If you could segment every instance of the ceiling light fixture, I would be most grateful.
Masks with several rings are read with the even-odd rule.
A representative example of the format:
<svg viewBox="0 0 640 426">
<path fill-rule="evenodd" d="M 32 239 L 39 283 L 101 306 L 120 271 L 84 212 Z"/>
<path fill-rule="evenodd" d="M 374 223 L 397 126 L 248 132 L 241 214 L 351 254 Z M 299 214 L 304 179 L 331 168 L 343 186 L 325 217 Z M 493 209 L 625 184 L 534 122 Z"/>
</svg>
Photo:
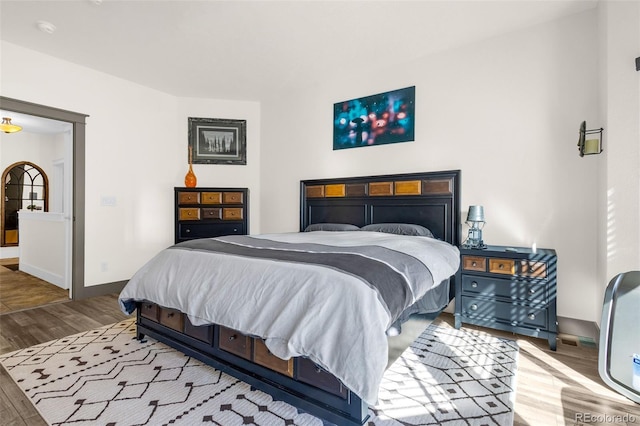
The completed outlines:
<svg viewBox="0 0 640 426">
<path fill-rule="evenodd" d="M 56 26 L 51 23 L 47 21 L 46 21 L 41 20 L 36 22 L 37 27 L 43 32 L 50 34 L 54 33 L 56 30 Z"/>
<path fill-rule="evenodd" d="M 3 117 L 2 119 L 2 123 L 0 125 L 0 130 L 5 133 L 13 133 L 18 132 L 22 130 L 22 127 L 15 125 L 11 123 L 11 118 L 7 117 Z"/>
</svg>

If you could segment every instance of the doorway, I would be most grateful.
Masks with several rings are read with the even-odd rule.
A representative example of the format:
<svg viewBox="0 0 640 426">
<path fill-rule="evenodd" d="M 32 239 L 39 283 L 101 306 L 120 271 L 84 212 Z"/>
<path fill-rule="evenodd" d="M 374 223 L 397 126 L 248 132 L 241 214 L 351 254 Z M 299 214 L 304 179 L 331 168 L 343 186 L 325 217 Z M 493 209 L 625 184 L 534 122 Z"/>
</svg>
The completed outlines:
<svg viewBox="0 0 640 426">
<path fill-rule="evenodd" d="M 0 190 L 0 198 L 2 202 L 0 208 L 0 247 L 19 246 L 19 211 L 25 208 L 31 211 L 48 211 L 48 201 L 49 187 L 47 175 L 42 168 L 35 164 L 27 161 L 22 161 L 10 165 L 2 174 L 2 180 L 4 184 Z"/>
<path fill-rule="evenodd" d="M 85 122 L 87 115 L 0 96 L 0 109 L 7 111 L 55 120 L 72 124 L 72 160 L 71 205 L 71 258 L 70 267 L 71 287 L 70 296 L 73 300 L 88 297 L 84 284 L 84 232 L 85 222 L 84 218 L 85 202 L 84 192 L 85 170 Z"/>
</svg>

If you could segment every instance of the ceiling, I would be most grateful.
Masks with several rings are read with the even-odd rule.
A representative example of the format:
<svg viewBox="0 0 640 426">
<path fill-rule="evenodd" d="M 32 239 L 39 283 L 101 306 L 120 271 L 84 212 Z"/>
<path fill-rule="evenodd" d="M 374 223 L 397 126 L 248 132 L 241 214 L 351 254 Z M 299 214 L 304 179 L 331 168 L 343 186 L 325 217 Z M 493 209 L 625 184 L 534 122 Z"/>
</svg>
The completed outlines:
<svg viewBox="0 0 640 426">
<path fill-rule="evenodd" d="M 580 12 L 595 7 L 598 0 L 511 0 L 431 1 L 409 0 L 381 1 L 332 0 L 318 1 L 242 1 L 83 0 L 61 1 L 0 0 L 0 36 L 2 40 L 59 58 L 177 96 L 260 101 L 283 90 L 297 90 L 316 85 L 324 80 L 338 79 L 348 69 L 351 74 L 359 70 L 370 72 L 379 62 L 400 64 L 444 50 Z M 45 21 L 55 25 L 55 31 L 48 33 L 38 28 L 37 21 Z"/>
<path fill-rule="evenodd" d="M 6 117 L 11 118 L 12 124 L 22 126 L 22 131 L 30 133 L 47 134 L 54 134 L 63 133 L 67 131 L 71 131 L 74 127 L 71 123 L 59 121 L 51 119 L 24 114 L 10 111 L 0 110 L 0 117 Z"/>
</svg>

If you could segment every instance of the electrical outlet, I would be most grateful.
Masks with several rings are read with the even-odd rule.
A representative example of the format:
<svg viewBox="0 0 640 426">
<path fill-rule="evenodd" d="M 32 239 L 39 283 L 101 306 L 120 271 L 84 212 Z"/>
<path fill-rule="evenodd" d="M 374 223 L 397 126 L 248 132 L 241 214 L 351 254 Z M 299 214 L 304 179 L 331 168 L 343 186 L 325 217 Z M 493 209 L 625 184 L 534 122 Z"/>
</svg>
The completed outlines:
<svg viewBox="0 0 640 426">
<path fill-rule="evenodd" d="M 116 206 L 117 203 L 116 198 L 115 196 L 102 196 L 101 199 L 101 206 L 107 206 L 111 207 Z"/>
</svg>

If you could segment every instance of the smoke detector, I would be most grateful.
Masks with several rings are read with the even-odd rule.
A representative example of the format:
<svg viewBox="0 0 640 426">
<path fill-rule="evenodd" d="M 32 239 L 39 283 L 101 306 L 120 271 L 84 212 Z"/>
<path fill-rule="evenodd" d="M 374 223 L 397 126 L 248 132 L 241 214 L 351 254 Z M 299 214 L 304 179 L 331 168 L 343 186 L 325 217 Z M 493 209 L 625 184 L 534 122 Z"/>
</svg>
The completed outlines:
<svg viewBox="0 0 640 426">
<path fill-rule="evenodd" d="M 36 22 L 37 27 L 43 32 L 49 34 L 51 34 L 55 32 L 56 28 L 56 26 L 51 23 L 47 21 L 46 21 L 41 20 Z"/>
</svg>

